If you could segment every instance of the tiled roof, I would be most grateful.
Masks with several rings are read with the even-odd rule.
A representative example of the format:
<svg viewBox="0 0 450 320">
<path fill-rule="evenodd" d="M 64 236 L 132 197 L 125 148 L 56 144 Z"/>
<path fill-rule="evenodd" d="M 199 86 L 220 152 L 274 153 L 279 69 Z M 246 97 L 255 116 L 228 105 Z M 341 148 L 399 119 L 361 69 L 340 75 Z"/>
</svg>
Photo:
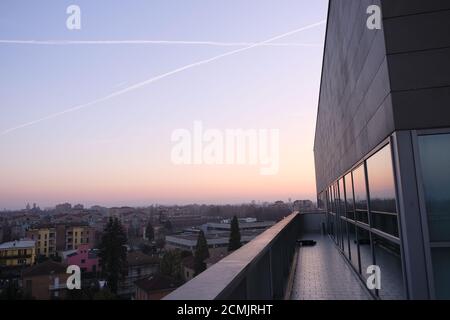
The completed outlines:
<svg viewBox="0 0 450 320">
<path fill-rule="evenodd" d="M 63 264 L 50 260 L 41 263 L 28 268 L 23 271 L 22 276 L 25 277 L 37 276 L 46 275 L 57 274 L 66 273 L 67 266 Z"/>
<path fill-rule="evenodd" d="M 136 252 L 129 252 L 127 255 L 127 262 L 129 266 L 149 265 L 150 264 L 159 264 L 159 259 L 155 257 L 150 256 L 138 251 L 134 251 Z"/>
<path fill-rule="evenodd" d="M 136 281 L 135 284 L 137 287 L 147 292 L 168 289 L 175 289 L 178 285 L 176 281 L 172 278 L 167 276 L 161 275 L 156 275 L 149 278 L 141 279 Z"/>
</svg>

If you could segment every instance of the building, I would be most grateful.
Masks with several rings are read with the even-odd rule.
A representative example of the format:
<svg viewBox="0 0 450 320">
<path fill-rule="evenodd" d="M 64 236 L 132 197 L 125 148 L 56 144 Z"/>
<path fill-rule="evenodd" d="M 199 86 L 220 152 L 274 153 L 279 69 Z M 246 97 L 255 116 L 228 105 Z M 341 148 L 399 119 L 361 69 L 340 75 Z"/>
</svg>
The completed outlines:
<svg viewBox="0 0 450 320">
<path fill-rule="evenodd" d="M 118 295 L 122 297 L 127 298 L 133 297 L 136 291 L 135 286 L 135 282 L 141 279 L 148 278 L 154 275 L 159 272 L 159 268 L 160 262 L 158 258 L 147 255 L 142 253 L 138 251 L 132 252 L 127 252 L 127 271 L 125 277 L 119 282 L 118 291 Z"/>
<path fill-rule="evenodd" d="M 96 250 L 91 249 L 88 244 L 84 244 L 77 247 L 76 252 L 69 253 L 65 259 L 68 265 L 75 265 L 79 266 L 82 272 L 86 272 L 95 274 L 100 271 L 99 258 Z"/>
<path fill-rule="evenodd" d="M 65 250 L 69 250 L 76 249 L 81 245 L 88 244 L 92 246 L 94 242 L 95 235 L 93 229 L 87 225 L 83 224 L 77 224 L 73 225 L 67 225 L 65 229 L 66 236 L 65 237 Z"/>
<path fill-rule="evenodd" d="M 273 221 L 259 221 L 255 218 L 238 218 L 239 226 L 239 230 L 264 230 L 269 228 L 276 223 Z M 206 224 L 206 230 L 218 230 L 231 231 L 231 219 L 224 219 L 220 223 L 216 223 L 210 222 Z"/>
<path fill-rule="evenodd" d="M 34 264 L 36 256 L 35 245 L 35 241 L 27 240 L 20 240 L 0 244 L 0 267 L 10 267 L 29 266 Z"/>
<path fill-rule="evenodd" d="M 164 237 L 166 243 L 165 248 L 169 250 L 176 249 L 190 251 L 194 254 L 197 244 L 198 236 L 198 232 L 195 231 L 191 232 L 185 232 Z M 227 252 L 229 241 L 229 237 L 230 231 L 225 231 L 211 230 L 205 233 L 205 237 L 207 241 L 208 247 L 211 255 L 218 255 Z M 262 232 L 265 231 L 262 229 L 260 230 L 245 230 L 241 231 L 241 243 L 243 244 L 247 243 L 253 239 Z"/>
<path fill-rule="evenodd" d="M 68 212 L 72 209 L 72 205 L 69 203 L 62 203 L 64 204 L 59 204 L 55 206 L 55 212 L 60 213 Z"/>
<path fill-rule="evenodd" d="M 384 286 L 372 293 L 382 299 L 450 299 L 450 293 L 450 191 L 450 36 L 450 1 L 386 0 L 330 0 L 325 48 L 314 147 L 318 203 L 327 213 L 327 231 L 334 240 L 337 248 L 348 260 L 363 281 L 367 278 L 367 267 L 374 264 L 380 267 Z M 382 13 L 382 29 L 368 29 L 366 9 L 371 5 L 379 5 Z"/>
<path fill-rule="evenodd" d="M 26 234 L 28 238 L 34 240 L 36 244 L 36 255 L 38 256 L 42 255 L 48 257 L 55 256 L 57 251 L 56 242 L 57 241 L 56 236 L 56 227 L 47 225 L 43 225 L 36 228 L 32 228 L 28 230 Z"/>
<path fill-rule="evenodd" d="M 49 260 L 45 261 L 45 262 L 29 267 L 22 272 L 22 287 L 28 295 L 35 299 L 40 300 L 63 299 L 65 296 L 67 290 L 66 283 L 67 279 L 70 275 L 66 273 L 66 265 Z"/>
<path fill-rule="evenodd" d="M 186 257 L 182 260 L 183 273 L 183 277 L 185 281 L 188 281 L 194 278 L 195 270 L 195 264 L 194 257 L 195 256 L 191 255 Z"/>
<path fill-rule="evenodd" d="M 28 238 L 36 241 L 36 254 L 48 257 L 54 256 L 63 251 L 70 250 L 76 250 L 80 245 L 87 244 L 93 246 L 95 239 L 95 232 L 93 228 L 86 224 L 80 223 L 75 224 L 59 224 L 37 225 L 30 228 L 26 234 Z"/>
<path fill-rule="evenodd" d="M 210 222 L 197 227 L 193 227 L 184 229 L 183 232 L 171 235 L 165 237 L 166 245 L 166 249 L 179 249 L 194 252 L 197 244 L 198 234 L 203 229 L 210 251 L 210 254 L 214 256 L 223 256 L 227 251 L 229 240 L 229 236 L 231 228 L 231 219 L 225 219 L 218 223 Z M 241 243 L 244 244 L 250 241 L 262 232 L 275 224 L 273 221 L 258 221 L 254 218 L 239 218 L 239 227 L 241 234 Z"/>
<path fill-rule="evenodd" d="M 136 281 L 135 284 L 136 289 L 135 298 L 137 300 L 160 300 L 178 287 L 177 282 L 173 279 L 169 277 L 162 275 L 156 275 L 148 278 L 141 279 Z"/>
</svg>

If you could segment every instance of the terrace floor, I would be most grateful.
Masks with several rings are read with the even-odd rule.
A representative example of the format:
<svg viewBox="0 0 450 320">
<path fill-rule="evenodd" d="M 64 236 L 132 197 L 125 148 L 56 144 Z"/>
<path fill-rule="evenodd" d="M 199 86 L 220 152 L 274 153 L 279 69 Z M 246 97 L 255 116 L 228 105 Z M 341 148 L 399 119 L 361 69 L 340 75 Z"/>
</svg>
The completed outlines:
<svg viewBox="0 0 450 320">
<path fill-rule="evenodd" d="M 308 234 L 303 236 L 303 239 L 310 239 L 318 242 L 315 246 L 299 248 L 298 258 L 291 295 L 291 300 L 368 300 L 373 299 L 355 273 L 340 254 L 332 241 L 329 237 L 318 234 Z"/>
</svg>

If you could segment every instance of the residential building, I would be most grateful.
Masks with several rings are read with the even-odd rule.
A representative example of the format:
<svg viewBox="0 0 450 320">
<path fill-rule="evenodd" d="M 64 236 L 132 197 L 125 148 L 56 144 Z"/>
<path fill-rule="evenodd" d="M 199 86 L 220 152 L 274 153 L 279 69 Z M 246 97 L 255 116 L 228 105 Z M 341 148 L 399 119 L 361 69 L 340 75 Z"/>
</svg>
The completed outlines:
<svg viewBox="0 0 450 320">
<path fill-rule="evenodd" d="M 159 258 L 150 256 L 138 251 L 132 252 L 127 252 L 127 271 L 125 277 L 119 283 L 118 289 L 118 293 L 121 297 L 128 298 L 133 297 L 135 290 L 135 282 L 140 279 L 147 278 L 158 273 L 160 264 Z"/>
<path fill-rule="evenodd" d="M 195 256 L 191 255 L 187 257 L 185 257 L 182 261 L 183 273 L 183 277 L 185 281 L 188 281 L 194 278 L 195 270 L 194 257 Z"/>
<path fill-rule="evenodd" d="M 337 248 L 347 259 L 364 283 L 368 276 L 367 268 L 372 265 L 380 266 L 383 283 L 381 288 L 371 292 L 375 297 L 383 299 L 450 299 L 450 293 L 450 191 L 450 36 L 450 1 L 372 0 L 330 0 L 321 87 L 314 147 L 317 189 L 319 205 L 327 211 L 327 231 L 334 240 Z M 382 10 L 382 29 L 367 28 L 368 15 L 364 13 L 370 5 L 377 5 Z"/>
<path fill-rule="evenodd" d="M 34 264 L 36 256 L 35 247 L 35 241 L 29 240 L 20 240 L 0 244 L 0 267 L 8 267 L 29 266 Z"/>
<path fill-rule="evenodd" d="M 95 274 L 100 271 L 99 258 L 97 254 L 97 250 L 92 249 L 88 244 L 79 245 L 76 251 L 68 254 L 65 260 L 68 265 L 75 265 L 79 266 L 82 272 L 92 273 Z"/>
<path fill-rule="evenodd" d="M 22 286 L 27 294 L 35 299 L 40 300 L 63 299 L 65 296 L 67 290 L 66 281 L 69 276 L 66 272 L 67 266 L 50 260 L 45 261 L 45 262 L 29 267 L 22 272 Z"/>
<path fill-rule="evenodd" d="M 135 284 L 136 289 L 135 298 L 137 300 L 160 300 L 174 290 L 178 286 L 176 281 L 172 278 L 162 275 L 155 275 L 148 278 L 141 279 L 136 281 Z"/>
<path fill-rule="evenodd" d="M 93 228 L 86 224 L 80 223 L 75 224 L 59 224 L 37 225 L 30 228 L 26 234 L 28 238 L 36 241 L 36 255 L 42 255 L 48 257 L 54 256 L 66 250 L 76 250 L 80 245 L 87 244 L 92 247 L 95 240 L 95 232 Z"/>
<path fill-rule="evenodd" d="M 41 227 L 29 229 L 26 233 L 27 237 L 35 241 L 36 245 L 36 256 L 42 255 L 48 257 L 55 256 L 57 251 L 56 244 L 56 227 L 47 225 L 42 225 Z"/>
<path fill-rule="evenodd" d="M 90 226 L 81 224 L 77 224 L 75 225 L 67 225 L 65 231 L 66 235 L 65 240 L 65 250 L 69 250 L 76 249 L 81 245 L 88 244 L 92 245 L 95 237 L 93 230 Z"/>
</svg>

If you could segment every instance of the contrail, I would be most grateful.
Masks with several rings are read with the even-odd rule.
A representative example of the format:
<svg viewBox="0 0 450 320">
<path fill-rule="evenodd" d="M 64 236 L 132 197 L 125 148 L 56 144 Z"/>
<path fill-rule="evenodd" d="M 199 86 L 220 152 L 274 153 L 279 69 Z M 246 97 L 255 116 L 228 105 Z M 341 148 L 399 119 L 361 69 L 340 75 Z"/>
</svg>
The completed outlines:
<svg viewBox="0 0 450 320">
<path fill-rule="evenodd" d="M 257 44 L 259 42 L 226 42 L 204 41 L 189 41 L 167 40 L 7 40 L 1 39 L 0 44 L 32 45 L 58 45 L 62 46 L 67 45 L 137 45 L 191 45 L 218 46 L 225 47 L 236 46 L 249 46 Z M 261 44 L 261 46 L 280 47 L 318 47 L 322 45 L 318 43 L 297 43 L 269 43 Z"/>
<path fill-rule="evenodd" d="M 248 46 L 230 51 L 210 58 L 186 65 L 165 73 L 148 79 L 112 93 L 103 97 L 91 101 L 87 103 L 81 104 L 59 112 L 51 114 L 41 118 L 4 130 L 0 134 L 2 136 L 16 130 L 26 127 L 72 112 L 89 107 L 98 103 L 106 101 L 110 99 L 134 90 L 183 71 L 189 69 L 209 63 L 223 58 L 229 56 L 252 49 L 277 40 L 294 34 L 303 31 L 325 24 L 327 20 L 323 20 L 316 23 L 311 24 L 291 31 Z"/>
</svg>

